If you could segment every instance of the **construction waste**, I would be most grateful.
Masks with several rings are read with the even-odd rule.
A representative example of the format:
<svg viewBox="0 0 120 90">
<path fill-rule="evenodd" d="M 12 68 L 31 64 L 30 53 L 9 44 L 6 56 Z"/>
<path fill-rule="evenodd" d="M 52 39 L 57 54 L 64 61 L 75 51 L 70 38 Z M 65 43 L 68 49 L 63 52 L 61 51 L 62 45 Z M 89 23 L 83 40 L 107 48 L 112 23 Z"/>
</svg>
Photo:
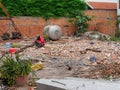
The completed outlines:
<svg viewBox="0 0 120 90">
<path fill-rule="evenodd" d="M 120 43 L 108 40 L 103 41 L 96 39 L 92 39 L 86 38 L 86 36 L 82 37 L 63 37 L 59 40 L 46 42 L 45 46 L 41 48 L 37 48 L 33 46 L 34 47 L 29 47 L 21 52 L 19 53 L 22 54 L 22 58 L 26 58 L 28 57 L 32 59 L 33 61 L 37 60 L 38 62 L 36 62 L 34 63 L 32 69 L 36 71 L 38 77 L 41 78 L 51 78 L 53 77 L 58 78 L 62 78 L 66 76 L 77 77 L 81 77 L 98 79 L 100 78 L 107 79 L 111 79 L 109 78 L 115 79 L 119 79 L 120 77 L 119 69 L 120 59 Z M 26 45 L 31 45 L 33 42 L 32 38 L 27 40 L 23 40 L 18 42 L 17 44 L 18 44 L 22 47 L 24 47 Z M 0 43 L 0 52 L 1 50 L 0 56 L 2 56 L 2 51 L 3 51 L 7 50 L 6 45 L 5 43 Z M 39 61 L 42 62 L 42 66 L 40 65 Z M 44 69 L 43 67 L 44 65 Z"/>
</svg>

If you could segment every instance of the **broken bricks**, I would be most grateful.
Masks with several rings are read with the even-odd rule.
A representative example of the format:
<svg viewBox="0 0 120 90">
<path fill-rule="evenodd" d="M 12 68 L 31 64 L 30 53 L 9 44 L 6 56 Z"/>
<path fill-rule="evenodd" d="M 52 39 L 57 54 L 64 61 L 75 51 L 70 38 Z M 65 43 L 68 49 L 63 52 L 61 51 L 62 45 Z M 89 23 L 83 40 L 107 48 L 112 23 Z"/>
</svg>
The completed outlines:
<svg viewBox="0 0 120 90">
<path fill-rule="evenodd" d="M 96 66 L 90 63 L 92 62 L 88 59 L 92 56 L 93 56 L 98 60 L 94 60 L 98 66 L 98 64 L 110 64 L 112 62 L 119 62 L 120 64 L 120 45 L 117 43 L 112 42 L 108 41 L 89 40 L 82 39 L 76 40 L 74 38 L 70 37 L 71 38 L 65 39 L 63 38 L 60 41 L 50 41 L 54 43 L 46 43 L 45 47 L 40 48 L 36 49 L 35 47 L 30 47 L 25 50 L 22 52 L 21 52 L 23 55 L 22 59 L 23 58 L 29 55 L 30 58 L 34 58 L 38 60 L 38 61 L 40 60 L 44 61 L 43 64 L 45 63 L 45 70 L 47 67 L 48 71 L 44 73 L 41 73 L 45 71 L 43 70 L 37 71 L 40 72 L 39 76 L 42 77 L 41 75 L 44 74 L 43 77 L 47 76 L 46 77 L 51 75 L 52 78 L 54 71 L 54 75 L 59 75 L 58 76 L 58 77 L 63 76 L 66 76 L 63 74 L 68 74 L 67 71 L 73 72 L 71 71 L 75 69 L 76 69 L 82 66 L 82 68 L 88 67 L 90 66 L 89 70 L 90 69 L 94 69 L 90 67 Z M 67 68 L 72 70 L 67 70 L 66 68 L 67 66 L 60 63 L 59 62 L 61 61 L 65 62 L 62 60 L 68 60 L 66 61 L 71 62 L 70 60 L 78 61 L 80 63 L 74 64 L 76 65 L 70 64 Z M 60 72 L 59 68 L 61 69 L 61 65 L 63 70 L 64 67 L 66 71 L 61 70 L 62 75 L 60 74 L 59 74 Z M 22 41 L 18 43 L 20 44 L 21 43 L 23 44 L 27 42 L 27 41 L 25 42 Z M 50 60 L 55 63 L 52 63 L 54 64 L 49 63 L 49 59 Z M 54 68 L 53 66 L 51 70 L 51 64 L 52 65 L 55 64 L 55 66 Z M 1 46 L 4 51 L 4 47 L 1 44 Z M 57 60 L 58 61 L 58 68 L 57 65 Z M 63 44 L 62 40 L 63 39 L 64 43 Z M 94 71 L 95 70 L 96 72 L 96 69 L 92 70 Z M 59 72 L 58 74 L 55 73 L 58 72 Z M 29 42 L 31 43 L 32 42 L 28 41 Z M 56 68 L 58 70 L 55 70 Z M 52 57 L 52 61 L 51 59 Z M 46 64 L 47 62 L 47 66 Z M 91 77 L 90 75 L 89 77 Z M 58 59 L 55 59 L 56 58 Z"/>
</svg>

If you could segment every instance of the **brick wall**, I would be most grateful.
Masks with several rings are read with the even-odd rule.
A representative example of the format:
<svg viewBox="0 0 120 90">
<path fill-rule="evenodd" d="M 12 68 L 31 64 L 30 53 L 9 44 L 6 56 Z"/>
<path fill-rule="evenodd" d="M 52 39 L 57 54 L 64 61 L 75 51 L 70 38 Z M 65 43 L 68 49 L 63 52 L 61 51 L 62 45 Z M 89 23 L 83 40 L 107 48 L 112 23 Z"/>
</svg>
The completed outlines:
<svg viewBox="0 0 120 90">
<path fill-rule="evenodd" d="M 88 10 L 86 13 L 87 15 L 94 16 L 93 20 L 89 22 L 89 28 L 87 29 L 92 30 L 97 30 L 101 32 L 101 33 L 115 35 L 115 33 L 117 29 L 116 21 L 117 19 L 117 11 L 115 10 Z"/>
<path fill-rule="evenodd" d="M 42 35 L 42 31 L 46 24 L 46 21 L 44 19 L 40 18 L 26 17 L 21 17 L 17 18 L 13 18 L 13 19 L 15 22 L 15 23 L 22 34 L 24 36 L 31 37 L 39 34 Z"/>
<path fill-rule="evenodd" d="M 39 34 L 42 35 L 42 33 L 44 29 L 45 26 L 48 25 L 55 25 L 55 24 L 60 26 L 62 28 L 63 36 L 68 36 L 73 34 L 76 29 L 77 28 L 73 25 L 71 24 L 73 23 L 68 22 L 66 18 L 52 19 L 54 18 L 52 18 L 47 21 L 45 21 L 45 20 L 41 18 L 31 17 L 15 17 L 11 19 L 15 20 L 14 21 L 18 29 L 19 29 L 23 36 L 25 36 L 30 37 L 35 36 Z M 2 35 L 2 33 L 9 32 L 10 32 L 10 21 L 8 20 L 0 20 L 0 35 Z M 12 28 L 14 32 L 14 28 L 12 26 Z"/>
<path fill-rule="evenodd" d="M 56 24 L 60 26 L 62 28 L 63 36 L 68 36 L 73 34 L 76 29 L 76 28 L 72 23 L 68 22 L 66 18 L 52 19 L 52 18 L 47 21 L 47 22 L 43 19 L 39 17 L 40 18 L 32 17 L 14 17 L 13 19 L 16 25 L 20 31 L 23 35 L 24 36 L 30 37 L 35 36 L 38 34 L 42 35 L 43 30 L 46 25 L 49 24 L 51 25 Z M 109 10 L 89 10 L 85 12 L 87 13 L 85 14 L 92 16 L 94 15 L 95 16 L 93 20 L 89 22 L 89 28 L 87 29 L 92 30 L 96 30 L 96 29 L 101 32 L 106 34 L 110 34 L 114 35 L 116 30 L 117 30 L 116 22 L 117 16 L 116 11 L 112 10 L 108 11 Z M 5 32 L 9 32 L 10 29 L 9 20 L 0 20 L 0 35 Z M 14 27 L 13 30 L 14 32 Z"/>
</svg>

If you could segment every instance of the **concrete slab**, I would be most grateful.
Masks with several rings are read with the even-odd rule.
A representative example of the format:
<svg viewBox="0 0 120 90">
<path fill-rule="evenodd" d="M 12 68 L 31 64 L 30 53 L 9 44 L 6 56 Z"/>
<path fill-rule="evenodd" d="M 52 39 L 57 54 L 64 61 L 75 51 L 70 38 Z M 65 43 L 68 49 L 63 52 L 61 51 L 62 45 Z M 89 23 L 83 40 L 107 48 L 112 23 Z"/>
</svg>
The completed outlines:
<svg viewBox="0 0 120 90">
<path fill-rule="evenodd" d="M 70 88 L 75 88 L 79 86 L 79 82 L 74 80 L 62 80 L 62 79 L 41 79 L 37 81 L 37 90 L 70 90 Z M 73 85 L 73 83 L 77 83 Z M 68 89 L 69 88 L 69 89 Z"/>
<path fill-rule="evenodd" d="M 64 79 L 41 79 L 37 81 L 37 90 L 120 90 L 120 82 L 112 82 L 114 81 L 110 82 L 112 81 L 97 80 L 90 79 L 74 78 L 68 77 Z"/>
</svg>

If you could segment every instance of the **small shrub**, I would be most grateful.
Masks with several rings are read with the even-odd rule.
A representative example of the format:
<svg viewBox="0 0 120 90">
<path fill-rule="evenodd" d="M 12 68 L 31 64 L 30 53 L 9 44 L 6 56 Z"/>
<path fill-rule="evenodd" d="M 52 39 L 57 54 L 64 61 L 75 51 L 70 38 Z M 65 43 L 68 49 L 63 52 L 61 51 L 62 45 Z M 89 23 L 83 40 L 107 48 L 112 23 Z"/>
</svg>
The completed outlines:
<svg viewBox="0 0 120 90">
<path fill-rule="evenodd" d="M 31 66 L 32 65 L 31 60 L 27 59 L 29 60 L 24 59 L 20 59 L 19 55 L 17 55 L 14 57 L 13 58 L 11 54 L 10 56 L 5 56 L 7 57 L 3 58 L 3 63 L 0 68 L 1 75 L 1 79 L 2 79 L 4 84 L 7 85 L 9 85 L 10 86 L 15 84 L 16 82 L 15 81 L 18 76 L 26 76 L 27 75 L 32 71 Z"/>
<path fill-rule="evenodd" d="M 83 33 L 87 31 L 88 25 L 88 21 L 89 21 L 93 18 L 90 16 L 88 16 L 83 13 L 79 13 L 81 14 L 76 16 L 76 20 L 73 24 L 77 26 L 77 29 L 74 35 L 76 35 L 76 36 L 80 34 L 81 33 Z"/>
</svg>

